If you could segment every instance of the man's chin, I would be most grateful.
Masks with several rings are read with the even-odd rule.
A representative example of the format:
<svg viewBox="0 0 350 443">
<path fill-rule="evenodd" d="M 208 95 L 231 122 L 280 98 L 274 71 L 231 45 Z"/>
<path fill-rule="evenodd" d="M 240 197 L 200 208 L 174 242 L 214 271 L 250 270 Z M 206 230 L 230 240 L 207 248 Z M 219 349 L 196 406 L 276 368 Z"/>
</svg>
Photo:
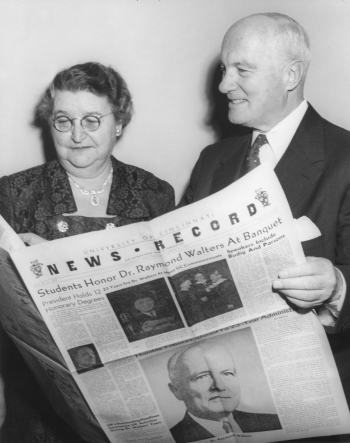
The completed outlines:
<svg viewBox="0 0 350 443">
<path fill-rule="evenodd" d="M 210 410 L 208 410 L 209 415 L 210 414 L 217 414 L 221 416 L 219 417 L 223 417 L 228 415 L 235 409 L 235 405 L 233 405 L 231 401 L 226 401 L 223 399 L 218 399 L 215 403 L 213 402 L 210 406 Z"/>
<path fill-rule="evenodd" d="M 228 114 L 228 119 L 230 122 L 231 123 L 237 125 L 248 126 L 246 122 L 246 118 L 245 120 L 242 115 L 238 115 L 238 113 L 236 112 L 229 111 Z"/>
<path fill-rule="evenodd" d="M 227 411 L 223 409 L 225 408 L 221 408 L 221 410 L 207 412 L 209 413 L 204 417 L 203 418 L 214 421 L 219 421 L 226 417 L 228 417 L 231 413 L 233 411 Z"/>
</svg>

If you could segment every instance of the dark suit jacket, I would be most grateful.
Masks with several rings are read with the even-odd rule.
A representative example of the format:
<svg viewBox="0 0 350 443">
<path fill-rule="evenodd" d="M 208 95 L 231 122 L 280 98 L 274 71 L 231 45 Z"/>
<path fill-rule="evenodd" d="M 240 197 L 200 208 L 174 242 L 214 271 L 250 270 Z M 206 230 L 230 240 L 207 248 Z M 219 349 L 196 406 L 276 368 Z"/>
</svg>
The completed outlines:
<svg viewBox="0 0 350 443">
<path fill-rule="evenodd" d="M 220 283 L 208 293 L 212 306 L 213 314 L 218 315 L 229 312 L 230 310 L 234 310 L 243 307 L 243 305 L 233 281 L 227 279 Z M 229 304 L 233 306 L 232 308 L 229 308 Z"/>
<path fill-rule="evenodd" d="M 350 333 L 345 331 L 350 330 L 350 133 L 323 119 L 310 105 L 288 148 L 276 167 L 275 171 L 285 193 L 294 217 L 298 218 L 306 214 L 320 229 L 323 236 L 303 243 L 305 255 L 328 258 L 342 272 L 347 283 L 347 295 L 336 325 L 331 332 L 344 332 L 329 337 L 334 355 L 348 399 L 350 404 Z M 182 206 L 201 199 L 224 188 L 244 175 L 245 160 L 251 141 L 251 131 L 209 146 L 203 150 L 192 174 L 190 184 L 180 204 Z"/>
<path fill-rule="evenodd" d="M 206 303 L 202 301 L 198 293 L 194 291 L 190 288 L 189 290 L 178 290 L 178 300 L 187 322 L 189 326 L 193 326 L 193 325 L 206 319 L 206 318 L 203 312 L 203 306 Z"/>
<path fill-rule="evenodd" d="M 266 414 L 250 413 L 237 410 L 233 412 L 233 417 L 244 433 L 268 431 L 283 429 L 276 414 Z M 177 443 L 184 443 L 207 439 L 215 436 L 209 432 L 198 423 L 186 412 L 184 418 L 172 428 L 169 430 Z"/>
</svg>

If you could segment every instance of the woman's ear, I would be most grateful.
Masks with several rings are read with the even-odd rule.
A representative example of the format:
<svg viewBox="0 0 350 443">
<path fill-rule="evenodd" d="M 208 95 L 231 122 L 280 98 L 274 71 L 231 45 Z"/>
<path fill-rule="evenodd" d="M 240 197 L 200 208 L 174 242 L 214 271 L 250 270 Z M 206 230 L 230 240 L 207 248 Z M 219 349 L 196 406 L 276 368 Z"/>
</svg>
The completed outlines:
<svg viewBox="0 0 350 443">
<path fill-rule="evenodd" d="M 117 138 L 121 136 L 122 132 L 122 124 L 117 124 L 116 127 L 116 136 Z"/>
</svg>

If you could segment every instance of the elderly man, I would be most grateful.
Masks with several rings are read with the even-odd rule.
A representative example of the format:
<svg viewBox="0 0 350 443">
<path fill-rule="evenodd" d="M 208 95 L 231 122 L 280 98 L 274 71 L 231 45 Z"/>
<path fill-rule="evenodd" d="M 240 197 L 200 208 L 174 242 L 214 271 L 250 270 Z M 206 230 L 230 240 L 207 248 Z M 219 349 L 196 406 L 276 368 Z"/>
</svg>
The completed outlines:
<svg viewBox="0 0 350 443">
<path fill-rule="evenodd" d="M 187 275 L 184 275 L 179 285 L 178 297 L 181 308 L 186 318 L 188 325 L 191 326 L 203 320 L 201 313 L 201 309 L 198 305 L 198 300 L 195 292 L 191 289 L 192 283 L 190 279 Z"/>
<path fill-rule="evenodd" d="M 96 367 L 97 361 L 96 356 L 93 350 L 88 346 L 83 346 L 77 350 L 74 356 L 74 363 L 76 368 L 78 372 L 84 372 L 93 368 Z"/>
<path fill-rule="evenodd" d="M 246 133 L 229 138 L 204 149 L 192 173 L 190 184 L 180 205 L 192 203 L 220 190 L 241 177 L 257 165 L 266 161 L 271 162 L 283 188 L 295 219 L 305 215 L 320 229 L 322 236 L 302 243 L 306 257 L 306 263 L 282 270 L 272 285 L 293 304 L 303 308 L 317 308 L 323 323 L 332 332 L 342 332 L 329 338 L 349 403 L 350 397 L 350 335 L 344 332 L 350 328 L 350 152 L 350 133 L 323 119 L 304 98 L 303 90 L 310 59 L 308 36 L 303 28 L 290 17 L 276 13 L 254 14 L 236 22 L 227 32 L 223 40 L 221 56 L 223 76 L 219 88 L 228 98 L 228 117 L 231 123 L 247 127 Z"/>
<path fill-rule="evenodd" d="M 234 362 L 231 354 L 225 346 L 215 342 L 202 342 L 193 345 L 173 355 L 168 362 L 168 369 L 170 381 L 169 386 L 171 391 L 177 398 L 185 403 L 187 410 L 183 419 L 170 430 L 176 442 L 181 443 L 196 441 L 222 435 L 233 432 L 256 432 L 282 429 L 277 414 L 264 414 L 250 413 L 237 410 L 240 400 L 240 387 Z"/>
<path fill-rule="evenodd" d="M 139 333 L 149 334 L 153 335 L 157 333 L 167 332 L 178 328 L 180 326 L 173 321 L 178 320 L 178 316 L 173 306 L 169 307 L 166 306 L 162 308 L 156 307 L 153 297 L 146 295 L 140 295 L 134 302 L 134 306 L 138 313 L 135 317 L 134 328 Z"/>
<path fill-rule="evenodd" d="M 212 283 L 207 289 L 209 293 L 209 300 L 211 305 L 212 311 L 212 315 L 218 315 L 223 314 L 231 310 L 233 310 L 244 307 L 236 289 L 234 282 L 223 277 L 221 273 L 217 269 L 214 272 L 210 274 L 210 278 Z"/>
</svg>

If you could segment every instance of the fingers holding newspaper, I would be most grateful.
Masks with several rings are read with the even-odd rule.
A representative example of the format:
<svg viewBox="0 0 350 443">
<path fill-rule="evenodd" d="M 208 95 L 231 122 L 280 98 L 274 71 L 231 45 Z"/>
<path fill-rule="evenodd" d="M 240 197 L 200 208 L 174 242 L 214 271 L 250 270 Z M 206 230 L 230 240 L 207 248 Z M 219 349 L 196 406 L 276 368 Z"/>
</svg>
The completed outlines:
<svg viewBox="0 0 350 443">
<path fill-rule="evenodd" d="M 335 301 L 340 291 L 342 283 L 340 273 L 334 268 L 332 263 L 327 259 L 315 257 L 306 257 L 306 262 L 295 266 L 289 267 L 279 272 L 278 279 L 274 280 L 272 284 L 273 288 L 284 294 L 289 301 L 295 305 L 302 308 L 311 308 L 320 306 L 327 302 Z"/>
<path fill-rule="evenodd" d="M 45 242 L 48 241 L 34 233 L 20 233 L 19 236 L 22 240 L 25 243 L 30 246 Z"/>
</svg>

